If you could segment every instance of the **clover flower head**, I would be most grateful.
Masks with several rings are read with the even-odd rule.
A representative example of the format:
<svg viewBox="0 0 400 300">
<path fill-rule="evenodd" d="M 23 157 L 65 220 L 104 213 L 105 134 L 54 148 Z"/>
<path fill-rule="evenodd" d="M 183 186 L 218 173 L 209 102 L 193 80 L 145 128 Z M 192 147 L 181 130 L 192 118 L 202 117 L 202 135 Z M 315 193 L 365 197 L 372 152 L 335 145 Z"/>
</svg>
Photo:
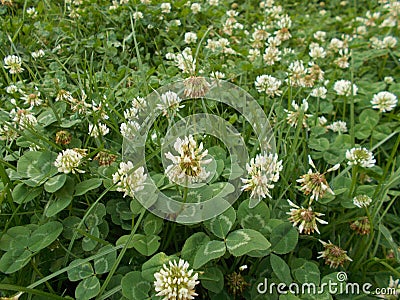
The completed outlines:
<svg viewBox="0 0 400 300">
<path fill-rule="evenodd" d="M 395 94 L 388 92 L 384 91 L 378 93 L 374 95 L 372 101 L 371 99 L 372 108 L 377 109 L 381 112 L 387 112 L 393 110 L 396 106 L 398 101 L 396 95 L 393 95 Z"/>
<path fill-rule="evenodd" d="M 308 158 L 310 166 L 314 169 L 314 171 L 310 168 L 307 174 L 302 175 L 297 181 L 297 182 L 301 183 L 302 188 L 301 186 L 300 190 L 304 192 L 305 196 L 311 194 L 310 203 L 315 199 L 317 202 L 319 198 L 324 196 L 327 191 L 333 195 L 334 193 L 327 182 L 325 175 L 327 173 L 336 170 L 340 167 L 340 164 L 337 164 L 322 174 L 316 169 L 315 165 L 310 156 Z"/>
<path fill-rule="evenodd" d="M 134 197 L 135 192 L 140 191 L 144 189 L 144 184 L 147 178 L 147 174 L 144 174 L 144 167 L 140 167 L 135 170 L 132 161 L 128 161 L 126 162 L 121 162 L 117 171 L 117 172 L 112 175 L 113 181 L 117 186 L 117 191 L 124 192 L 124 197 L 128 195 L 129 196 Z"/>
<path fill-rule="evenodd" d="M 156 296 L 161 296 L 165 300 L 185 300 L 194 299 L 198 295 L 195 291 L 195 286 L 199 283 L 198 278 L 198 273 L 194 273 L 193 269 L 189 269 L 189 263 L 179 258 L 179 262 L 174 261 L 170 261 L 167 267 L 165 263 L 160 270 L 154 274 L 155 279 L 154 284 L 156 293 L 157 292 Z"/>
<path fill-rule="evenodd" d="M 325 241 L 320 240 L 324 247 L 324 250 L 319 252 L 320 256 L 316 258 L 324 258 L 326 264 L 330 266 L 332 268 L 336 268 L 343 265 L 346 261 L 352 261 L 352 259 L 348 256 L 347 255 L 347 251 L 344 250 L 338 246 L 335 245 L 328 241 L 329 243 L 323 242 Z"/>
<path fill-rule="evenodd" d="M 289 210 L 291 211 L 286 214 L 290 215 L 289 220 L 295 226 L 299 225 L 299 233 L 310 234 L 315 232 L 320 233 L 318 229 L 317 222 L 321 224 L 328 224 L 328 222 L 323 220 L 318 217 L 324 216 L 324 214 L 313 211 L 311 207 L 306 208 L 300 207 L 289 200 L 287 200 L 289 204 L 292 208 Z"/>
<path fill-rule="evenodd" d="M 203 150 L 203 143 L 197 144 L 192 135 L 188 135 L 182 139 L 178 137 L 174 144 L 174 148 L 178 155 L 174 155 L 170 152 L 165 154 L 166 158 L 173 162 L 166 168 L 165 172 L 170 181 L 179 184 L 190 184 L 206 180 L 209 176 L 211 172 L 207 172 L 204 166 L 208 164 L 213 160 L 209 159 L 204 159 L 208 154 L 208 150 Z"/>
<path fill-rule="evenodd" d="M 370 151 L 365 148 L 357 147 L 358 148 L 353 148 L 346 151 L 346 158 L 348 161 L 348 165 L 359 165 L 366 168 L 370 168 L 374 166 L 376 161 L 371 151 Z"/>
<path fill-rule="evenodd" d="M 9 55 L 4 58 L 4 65 L 5 69 L 8 69 L 10 74 L 16 74 L 20 73 L 24 70 L 21 65 L 22 65 L 21 58 L 15 55 Z"/>
<path fill-rule="evenodd" d="M 62 172 L 66 174 L 71 173 L 75 174 L 76 173 L 83 173 L 86 171 L 79 169 L 79 168 L 85 155 L 85 150 L 81 149 L 67 149 L 59 153 L 54 164 L 58 169 L 59 172 Z"/>
<path fill-rule="evenodd" d="M 274 188 L 274 183 L 278 181 L 280 172 L 283 169 L 282 164 L 282 160 L 278 160 L 278 154 L 269 154 L 265 153 L 262 155 L 257 153 L 256 157 L 251 159 L 250 162 L 246 164 L 246 168 L 248 173 L 248 178 L 241 178 L 243 185 L 241 189 L 245 191 L 251 191 L 251 198 L 264 198 L 269 197 L 271 199 L 270 190 Z"/>
</svg>

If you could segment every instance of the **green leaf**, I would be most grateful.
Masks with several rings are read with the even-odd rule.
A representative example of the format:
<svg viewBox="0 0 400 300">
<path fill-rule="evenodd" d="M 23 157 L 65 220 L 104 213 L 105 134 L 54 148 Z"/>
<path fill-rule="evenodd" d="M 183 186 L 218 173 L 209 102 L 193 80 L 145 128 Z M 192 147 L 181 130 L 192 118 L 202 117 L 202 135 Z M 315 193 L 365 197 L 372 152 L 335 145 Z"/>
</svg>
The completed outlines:
<svg viewBox="0 0 400 300">
<path fill-rule="evenodd" d="M 141 275 L 141 272 L 137 271 L 132 272 L 128 273 L 122 278 L 121 282 L 122 292 L 123 296 L 130 300 L 140 300 L 149 298 L 148 294 L 151 288 L 151 284 L 143 279 Z"/>
<path fill-rule="evenodd" d="M 51 200 L 51 201 L 45 213 L 47 217 L 51 217 L 55 215 L 64 209 L 71 203 L 72 199 L 73 198 L 62 198 L 64 199 L 59 199 Z"/>
<path fill-rule="evenodd" d="M 305 262 L 301 267 L 294 270 L 293 271 L 293 275 L 297 281 L 301 283 L 301 284 L 306 283 L 314 283 L 317 287 L 320 283 L 320 272 L 317 265 L 315 263 L 309 262 Z"/>
<path fill-rule="evenodd" d="M 141 254 L 145 256 L 149 256 L 155 253 L 158 249 L 160 245 L 160 237 L 156 235 L 150 235 L 148 236 L 140 234 L 135 234 L 132 239 L 133 247 Z"/>
<path fill-rule="evenodd" d="M 86 180 L 79 183 L 75 186 L 75 191 L 74 195 L 77 196 L 79 196 L 85 194 L 85 193 L 98 187 L 102 184 L 102 180 L 99 178 L 93 178 Z"/>
<path fill-rule="evenodd" d="M 159 252 L 150 259 L 143 264 L 142 267 L 142 276 L 145 280 L 150 282 L 154 282 L 155 279 L 153 274 L 157 272 L 162 268 L 163 264 L 169 265 L 169 261 L 174 261 L 175 259 L 178 263 L 178 257 L 174 256 L 168 256 L 164 253 L 163 252 Z"/>
<path fill-rule="evenodd" d="M 75 293 L 75 295 L 76 299 L 83 300 L 94 298 L 100 291 L 100 282 L 98 278 L 94 276 L 90 276 L 92 277 L 87 278 L 80 282 L 76 288 Z"/>
<path fill-rule="evenodd" d="M 16 250 L 11 250 L 7 252 L 3 255 L 2 256 L 0 260 L 0 271 L 4 273 L 9 274 L 13 273 L 19 270 L 25 266 L 30 260 L 31 256 L 32 253 L 28 250 L 24 249 L 14 249 Z"/>
<path fill-rule="evenodd" d="M 151 213 L 149 213 L 145 218 L 143 221 L 143 229 L 146 235 L 156 235 L 160 233 L 162 229 L 163 225 L 163 219 L 158 217 Z"/>
<path fill-rule="evenodd" d="M 56 167 L 54 166 L 54 162 L 57 156 L 57 153 L 49 152 L 29 151 L 19 158 L 17 165 L 17 171 L 21 177 L 29 178 L 23 182 L 27 183 L 26 184 L 33 187 L 44 183 L 46 179 L 54 175 L 58 172 Z"/>
<path fill-rule="evenodd" d="M 67 175 L 65 174 L 61 174 L 53 177 L 46 181 L 45 185 L 44 183 L 44 188 L 47 192 L 52 193 L 56 192 L 58 190 L 63 186 L 66 181 Z"/>
<path fill-rule="evenodd" d="M 55 215 L 61 211 L 68 206 L 71 202 L 73 198 L 73 194 L 75 183 L 73 179 L 67 176 L 66 182 L 62 188 L 55 192 L 56 199 L 51 202 L 48 207 L 46 211 L 46 215 L 47 217 L 51 217 Z"/>
<path fill-rule="evenodd" d="M 32 200 L 38 196 L 42 193 L 42 188 L 33 188 L 29 187 L 23 183 L 19 183 L 19 184 L 15 186 L 12 192 L 12 196 L 14 201 L 18 204 L 27 203 Z"/>
<path fill-rule="evenodd" d="M 208 262 L 212 260 L 220 257 L 224 255 L 226 251 L 226 247 L 224 242 L 222 241 L 217 241 L 213 240 L 215 241 L 210 241 L 200 246 L 195 255 L 193 267 L 196 269 L 200 268 Z"/>
<path fill-rule="evenodd" d="M 41 226 L 32 232 L 29 243 L 29 249 L 33 252 L 37 252 L 53 243 L 61 233 L 63 229 L 63 225 L 60 222 L 52 221 Z"/>
<path fill-rule="evenodd" d="M 290 274 L 290 269 L 289 267 L 283 259 L 278 256 L 274 254 L 270 254 L 270 259 L 271 265 L 275 275 L 277 276 L 279 280 L 287 285 L 291 285 L 289 284 L 293 282 L 292 278 Z"/>
<path fill-rule="evenodd" d="M 215 235 L 220 238 L 224 239 L 232 227 L 236 219 L 236 214 L 234 208 L 230 206 L 226 211 L 219 215 L 209 220 L 204 222 L 204 225 Z"/>
<path fill-rule="evenodd" d="M 238 209 L 238 221 L 242 228 L 247 229 L 253 229 L 265 233 L 268 221 L 270 218 L 270 211 L 267 205 L 262 200 L 259 204 L 252 208 L 249 207 L 249 200 L 247 199 L 241 203 Z"/>
<path fill-rule="evenodd" d="M 264 250 L 268 249 L 271 245 L 269 241 L 259 232 L 251 229 L 240 229 L 230 233 L 226 239 L 226 245 L 228 250 L 232 255 L 237 256 L 241 256 L 250 252 L 254 250 Z"/>
<path fill-rule="evenodd" d="M 69 268 L 71 268 L 67 270 L 68 275 L 68 279 L 71 281 L 76 281 L 87 278 L 93 275 L 94 274 L 92 266 L 89 262 L 86 262 L 80 265 L 77 265 L 84 259 L 76 259 L 69 264 Z"/>
<path fill-rule="evenodd" d="M 85 220 L 85 225 L 89 228 L 99 225 L 103 223 L 103 220 L 106 214 L 106 209 L 103 203 L 97 203 L 95 206 L 87 216 Z"/>
<path fill-rule="evenodd" d="M 101 257 L 94 260 L 94 269 L 96 274 L 103 274 L 109 272 L 113 264 L 115 263 L 117 254 L 115 250 L 112 252 L 108 253 Z M 98 253 L 100 253 L 108 250 L 113 248 L 113 246 L 109 245 L 99 249 Z"/>
<path fill-rule="evenodd" d="M 368 125 L 364 124 L 356 124 L 354 128 L 355 133 L 355 137 L 358 139 L 362 140 L 368 138 L 371 134 L 372 133 L 371 129 Z"/>
<path fill-rule="evenodd" d="M 45 127 L 57 121 L 57 119 L 52 109 L 50 108 L 48 108 L 42 112 L 37 118 L 38 123 L 39 123 Z"/>
<path fill-rule="evenodd" d="M 379 122 L 380 117 L 378 112 L 371 109 L 364 109 L 359 116 L 359 119 L 360 123 L 366 125 L 369 129 L 373 129 Z"/>
<path fill-rule="evenodd" d="M 182 249 L 181 254 L 181 258 L 189 262 L 190 265 L 193 265 L 195 256 L 197 252 L 197 251 L 203 244 L 207 243 L 210 239 L 204 232 L 197 232 L 193 234 L 186 240 L 186 241 Z"/>
<path fill-rule="evenodd" d="M 206 289 L 216 294 L 220 293 L 222 290 L 224 286 L 224 276 L 221 270 L 217 267 L 212 267 L 204 270 L 204 273 L 199 275 L 199 280 L 201 281 L 201 285 Z"/>
<path fill-rule="evenodd" d="M 394 252 L 395 256 L 397 261 L 400 261 L 400 255 L 398 249 L 399 246 L 398 245 L 394 240 L 389 230 L 381 223 L 379 225 L 379 231 L 382 233 L 386 240 L 387 241 Z"/>
<path fill-rule="evenodd" d="M 296 246 L 298 241 L 298 233 L 297 229 L 293 227 L 291 223 L 285 222 L 273 228 L 270 239 L 272 245 L 271 250 L 277 254 L 284 254 L 288 253 L 293 250 Z"/>
<path fill-rule="evenodd" d="M 75 182 L 72 178 L 68 177 L 67 177 L 66 182 L 63 187 L 56 192 L 55 195 L 57 199 L 71 199 L 72 201 L 74 189 L 75 186 Z"/>
<path fill-rule="evenodd" d="M 97 245 L 98 245 L 98 241 L 94 239 L 89 236 L 85 236 L 82 240 L 82 249 L 85 251 L 90 251 L 94 250 Z M 88 233 L 92 236 L 98 238 L 100 237 L 100 233 L 99 230 L 97 226 L 96 226 L 89 228 L 89 229 Z"/>
<path fill-rule="evenodd" d="M 22 226 L 18 226 L 8 229 L 7 231 L 2 237 L 0 241 L 0 249 L 4 251 L 23 249 L 27 247 L 29 243 L 29 239 L 30 237 L 31 231 L 29 228 Z"/>
<path fill-rule="evenodd" d="M 328 139 L 324 138 L 312 138 L 308 141 L 308 145 L 311 149 L 319 151 L 324 151 L 328 149 L 329 149 L 330 144 Z"/>
<path fill-rule="evenodd" d="M 64 229 L 63 233 L 62 233 L 64 238 L 71 240 L 77 227 L 78 227 L 81 221 L 81 219 L 75 216 L 69 216 L 62 221 Z M 83 236 L 79 234 L 78 234 L 77 237 L 78 239 Z"/>
<path fill-rule="evenodd" d="M 382 124 L 375 127 L 372 133 L 372 138 L 373 138 L 380 141 L 388 137 L 393 131 L 387 125 L 387 123 L 383 124 Z"/>
</svg>

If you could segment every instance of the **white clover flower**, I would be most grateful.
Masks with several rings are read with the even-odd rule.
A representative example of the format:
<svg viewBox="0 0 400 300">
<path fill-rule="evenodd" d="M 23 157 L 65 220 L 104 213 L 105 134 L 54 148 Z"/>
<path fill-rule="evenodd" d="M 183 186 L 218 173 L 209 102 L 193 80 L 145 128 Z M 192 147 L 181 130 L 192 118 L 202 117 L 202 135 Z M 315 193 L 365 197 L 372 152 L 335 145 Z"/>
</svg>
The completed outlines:
<svg viewBox="0 0 400 300">
<path fill-rule="evenodd" d="M 17 86 L 13 84 L 10 84 L 12 85 L 6 87 L 6 89 L 5 89 L 8 94 L 12 94 L 18 92 L 19 90 Z"/>
<path fill-rule="evenodd" d="M 346 122 L 342 121 L 339 120 L 334 122 L 330 125 L 329 125 L 326 127 L 334 132 L 337 132 L 341 134 L 342 133 L 346 133 L 348 131 Z"/>
<path fill-rule="evenodd" d="M 210 77 L 216 79 L 220 80 L 221 79 L 225 78 L 226 75 L 223 73 L 219 71 L 217 71 L 213 72 L 215 71 L 211 72 Z"/>
<path fill-rule="evenodd" d="M 71 93 L 68 91 L 61 89 L 57 94 L 55 101 L 59 101 L 63 100 L 69 102 L 73 102 L 73 98 Z"/>
<path fill-rule="evenodd" d="M 36 18 L 37 16 L 37 12 L 35 8 L 33 7 L 29 7 L 26 11 L 28 15 L 32 18 Z"/>
<path fill-rule="evenodd" d="M 120 132 L 123 137 L 129 139 L 134 139 L 134 138 L 139 130 L 140 130 L 140 126 L 138 122 L 130 120 L 126 123 L 122 123 L 120 126 Z"/>
<path fill-rule="evenodd" d="M 326 32 L 324 31 L 318 31 L 314 33 L 313 36 L 315 39 L 321 42 L 324 42 L 326 38 Z"/>
<path fill-rule="evenodd" d="M 170 13 L 171 11 L 171 4 L 169 3 L 162 3 L 161 6 L 161 12 L 164 13 Z"/>
<path fill-rule="evenodd" d="M 397 43 L 397 39 L 394 37 L 390 36 L 386 36 L 383 40 L 382 42 L 385 49 L 386 48 L 395 48 Z"/>
<path fill-rule="evenodd" d="M 45 54 L 44 50 L 41 49 L 37 51 L 31 53 L 32 58 L 36 59 L 39 58 L 44 57 L 45 55 Z"/>
<path fill-rule="evenodd" d="M 181 20 L 175 19 L 177 20 L 171 20 L 171 26 L 175 26 L 178 27 L 182 25 Z"/>
<path fill-rule="evenodd" d="M 333 195 L 335 195 L 333 191 L 326 180 L 325 175 L 330 172 L 337 170 L 340 166 L 340 164 L 337 164 L 330 168 L 325 172 L 321 174 L 317 169 L 313 161 L 309 155 L 308 160 L 310 165 L 314 170 L 314 171 L 310 168 L 308 172 L 300 177 L 300 179 L 295 180 L 300 183 L 302 187 L 299 189 L 306 195 L 311 194 L 310 201 L 310 205 L 314 199 L 315 200 L 318 201 L 318 199 L 324 196 L 326 192 L 328 192 Z"/>
<path fill-rule="evenodd" d="M 310 96 L 318 98 L 318 97 L 322 99 L 326 99 L 327 89 L 324 87 L 319 87 L 315 88 L 311 91 Z"/>
<path fill-rule="evenodd" d="M 24 104 L 29 105 L 30 107 L 42 105 L 43 101 L 40 97 L 41 94 L 37 87 L 35 87 L 35 89 L 36 93 L 25 94 L 25 93 L 22 95 L 20 99 L 23 100 L 24 100 Z"/>
<path fill-rule="evenodd" d="M 127 109 L 124 111 L 124 115 L 125 119 L 129 120 L 133 120 L 137 118 L 140 111 L 146 107 L 147 105 L 144 98 L 140 97 L 137 97 L 132 100 L 132 102 L 131 107 Z"/>
<path fill-rule="evenodd" d="M 346 159 L 349 160 L 347 165 L 359 165 L 366 168 L 370 168 L 374 166 L 376 161 L 373 156 L 372 152 L 371 152 L 365 148 L 357 147 L 359 148 L 353 148 L 349 150 L 346 151 Z"/>
<path fill-rule="evenodd" d="M 198 14 L 201 10 L 201 5 L 198 3 L 193 3 L 190 8 L 193 14 Z"/>
<path fill-rule="evenodd" d="M 174 148 L 178 155 L 174 155 L 170 152 L 165 154 L 166 158 L 173 162 L 166 168 L 165 173 L 172 182 L 179 184 L 191 184 L 205 180 L 209 177 L 210 173 L 203 166 L 208 164 L 213 160 L 209 159 L 204 159 L 208 154 L 208 150 L 203 150 L 203 142 L 198 146 L 192 135 L 188 135 L 181 139 L 178 137 L 174 144 Z"/>
<path fill-rule="evenodd" d="M 207 39 L 207 44 L 205 48 L 209 49 L 213 52 L 215 52 L 218 48 L 222 47 L 221 46 L 218 40 Z"/>
<path fill-rule="evenodd" d="M 71 173 L 75 174 L 76 172 L 81 173 L 82 173 L 86 172 L 80 169 L 79 168 L 79 167 L 84 156 L 84 151 L 79 151 L 76 149 L 67 149 L 59 153 L 54 164 L 58 169 L 58 172 L 62 172 L 66 174 Z"/>
<path fill-rule="evenodd" d="M 157 104 L 157 109 L 162 111 L 162 112 L 164 116 L 168 115 L 168 112 L 172 112 L 173 114 L 177 111 L 179 111 L 179 109 L 184 107 L 184 105 L 179 105 L 182 100 L 181 99 L 175 92 L 169 91 L 165 93 L 160 96 L 161 103 Z"/>
<path fill-rule="evenodd" d="M 322 213 L 314 212 L 311 207 L 311 206 L 307 209 L 303 207 L 298 206 L 291 201 L 287 200 L 289 204 L 292 208 L 286 214 L 290 215 L 289 221 L 293 223 L 293 227 L 299 225 L 299 232 L 309 235 L 315 231 L 320 234 L 317 224 L 318 221 L 321 224 L 328 224 L 328 222 L 318 218 L 325 215 Z"/>
<path fill-rule="evenodd" d="M 327 119 L 323 116 L 319 117 L 318 118 L 318 124 L 321 126 L 325 126 L 327 122 Z"/>
<path fill-rule="evenodd" d="M 13 140 L 17 138 L 18 137 L 18 133 L 11 127 L 7 126 L 9 125 L 4 124 L 3 126 L 0 126 L 0 140 Z"/>
<path fill-rule="evenodd" d="M 13 122 L 18 125 L 24 128 L 25 127 L 35 126 L 37 124 L 37 120 L 33 113 L 31 112 L 31 108 L 27 109 L 21 109 L 17 107 L 17 108 L 11 110 L 10 113 L 10 118 L 11 116 Z"/>
<path fill-rule="evenodd" d="M 280 29 L 285 28 L 290 28 L 292 24 L 292 23 L 291 19 L 289 15 L 285 14 L 286 15 L 282 15 L 276 22 L 276 27 Z"/>
<path fill-rule="evenodd" d="M 273 97 L 277 95 L 278 96 L 282 94 L 282 91 L 280 90 L 279 89 L 282 83 L 281 81 L 274 77 L 269 75 L 262 75 L 257 77 L 255 82 L 255 86 L 258 92 L 265 92 L 268 96 Z"/>
<path fill-rule="evenodd" d="M 143 13 L 139 11 L 137 11 L 133 13 L 133 19 L 136 20 L 143 19 Z"/>
<path fill-rule="evenodd" d="M 99 123 L 95 124 L 95 125 L 90 123 L 89 125 L 89 129 L 88 131 L 89 135 L 96 138 L 100 136 L 104 136 L 109 133 L 109 129 L 105 124 Z"/>
<path fill-rule="evenodd" d="M 304 86 L 304 78 L 307 73 L 307 71 L 303 64 L 303 61 L 299 60 L 297 60 L 292 62 L 289 66 L 288 71 L 289 76 L 288 83 L 293 86 Z"/>
<path fill-rule="evenodd" d="M 388 76 L 384 77 L 384 82 L 387 84 L 392 84 L 394 82 L 394 78 L 391 76 Z"/>
<path fill-rule="evenodd" d="M 170 260 L 168 267 L 165 263 L 159 271 L 154 274 L 155 279 L 154 284 L 156 293 L 157 292 L 156 296 L 160 296 L 163 297 L 163 300 L 187 300 L 194 299 L 198 295 L 195 291 L 195 286 L 199 283 L 198 278 L 198 273 L 193 274 L 193 269 L 189 270 L 189 263 L 181 259 L 177 263 L 175 259 L 172 263 Z"/>
<path fill-rule="evenodd" d="M 348 53 L 348 49 L 346 48 L 344 49 L 340 49 L 339 52 L 340 57 L 335 60 L 335 64 L 341 68 L 343 68 L 344 69 L 349 67 L 349 62 L 348 62 L 350 55 Z"/>
<path fill-rule="evenodd" d="M 276 61 L 277 62 L 281 60 L 281 52 L 278 48 L 270 46 L 266 48 L 264 53 L 263 56 L 263 57 L 265 64 L 270 65 L 274 65 Z"/>
<path fill-rule="evenodd" d="M 147 178 L 147 174 L 144 174 L 144 167 L 140 167 L 135 170 L 132 161 L 125 162 L 120 163 L 118 171 L 112 175 L 113 183 L 117 185 L 117 191 L 124 192 L 124 196 L 123 197 L 127 196 L 134 197 L 135 192 L 140 191 L 144 189 L 144 184 Z"/>
<path fill-rule="evenodd" d="M 372 108 L 377 109 L 381 112 L 387 112 L 393 110 L 396 106 L 398 101 L 396 96 L 392 93 L 384 91 L 383 92 L 379 92 L 379 93 L 374 95 L 372 101 L 371 99 Z"/>
<path fill-rule="evenodd" d="M 369 196 L 365 195 L 358 195 L 354 197 L 353 200 L 354 205 L 355 205 L 360 208 L 366 207 L 369 206 L 372 201 L 372 200 Z"/>
<path fill-rule="evenodd" d="M 308 103 L 306 99 L 303 99 L 302 103 L 300 106 L 294 101 L 292 102 L 292 106 L 294 109 L 294 111 L 290 111 L 286 109 L 284 110 L 287 114 L 287 118 L 286 118 L 289 125 L 293 127 L 297 127 L 298 121 L 301 114 L 302 112 L 303 116 L 302 121 L 302 125 L 304 128 L 308 128 L 307 119 L 313 115 L 307 114 L 306 113 L 308 109 Z"/>
<path fill-rule="evenodd" d="M 326 54 L 325 49 L 317 44 L 312 43 L 310 46 L 309 56 L 314 59 L 325 58 L 326 56 Z"/>
<path fill-rule="evenodd" d="M 260 57 L 260 50 L 258 49 L 251 49 L 250 48 L 249 53 L 247 57 L 249 60 L 249 61 L 253 62 L 255 60 L 259 57 Z"/>
<path fill-rule="evenodd" d="M 186 32 L 185 35 L 184 40 L 186 44 L 195 43 L 197 41 L 197 37 L 196 33 L 192 32 Z"/>
<path fill-rule="evenodd" d="M 5 69 L 8 69 L 10 74 L 16 74 L 20 73 L 24 70 L 21 65 L 22 65 L 21 58 L 15 55 L 9 55 L 4 58 L 4 65 Z"/>
<path fill-rule="evenodd" d="M 208 0 L 209 5 L 212 6 L 218 6 L 219 4 L 219 0 Z"/>
<path fill-rule="evenodd" d="M 340 40 L 336 38 L 333 38 L 330 42 L 330 43 L 328 47 L 331 50 L 335 52 L 339 52 L 340 49 L 344 48 L 344 45 L 343 41 Z"/>
<path fill-rule="evenodd" d="M 190 48 L 186 48 L 181 52 L 183 53 L 175 55 L 174 60 L 177 67 L 182 70 L 183 73 L 194 74 L 196 69 L 196 59 L 193 58 Z"/>
<path fill-rule="evenodd" d="M 241 189 L 245 191 L 251 191 L 251 198 L 264 198 L 269 197 L 271 199 L 270 190 L 274 188 L 274 183 L 278 181 L 280 172 L 283 169 L 282 164 L 282 160 L 278 161 L 278 154 L 268 154 L 266 153 L 262 155 L 257 153 L 256 157 L 251 159 L 250 162 L 246 164 L 246 168 L 249 176 L 249 178 L 240 178 L 244 184 Z"/>
<path fill-rule="evenodd" d="M 357 95 L 358 88 L 355 84 L 351 85 L 351 82 L 347 80 L 339 80 L 334 83 L 334 89 L 338 95 L 349 96 L 350 96 L 353 91 L 353 95 Z M 353 85 L 353 89 L 352 87 Z"/>
</svg>

